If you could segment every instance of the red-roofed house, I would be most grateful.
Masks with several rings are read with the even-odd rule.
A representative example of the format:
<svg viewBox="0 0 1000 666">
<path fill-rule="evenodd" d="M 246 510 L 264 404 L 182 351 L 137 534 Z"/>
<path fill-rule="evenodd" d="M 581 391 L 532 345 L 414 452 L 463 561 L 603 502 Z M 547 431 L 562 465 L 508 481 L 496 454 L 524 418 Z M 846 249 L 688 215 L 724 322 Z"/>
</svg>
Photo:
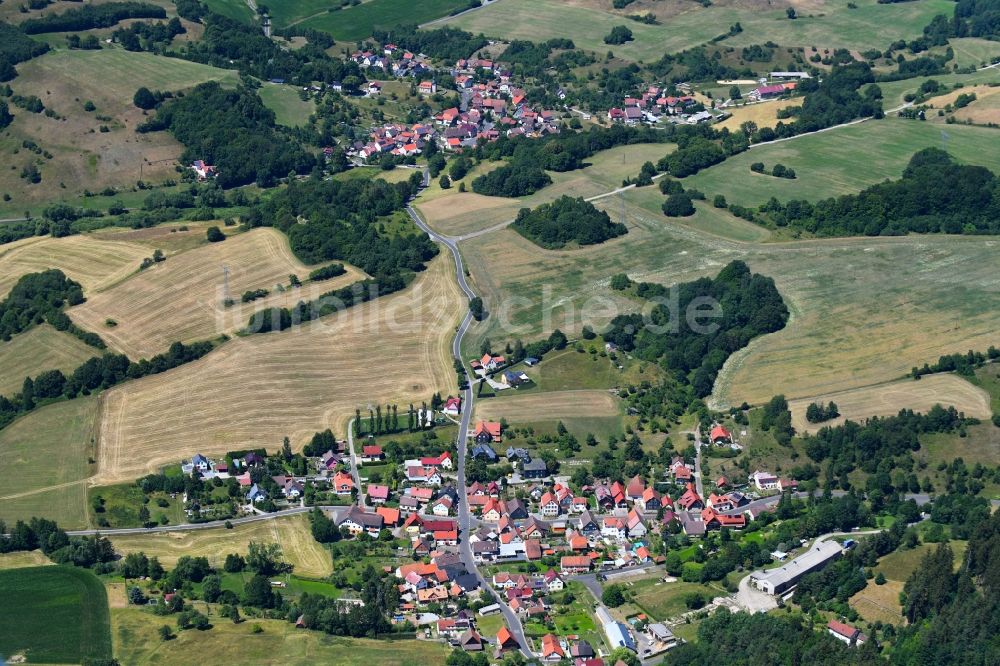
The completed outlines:
<svg viewBox="0 0 1000 666">
<path fill-rule="evenodd" d="M 560 562 L 561 571 L 565 574 L 584 573 L 590 571 L 592 563 L 590 556 L 583 555 L 583 556 L 562 556 Z"/>
<path fill-rule="evenodd" d="M 505 652 L 519 649 L 519 645 L 507 627 L 503 626 L 498 632 L 496 639 L 496 651 L 498 655 L 502 654 Z"/>
<path fill-rule="evenodd" d="M 831 635 L 850 645 L 861 645 L 867 641 L 867 637 L 857 628 L 847 624 L 834 620 L 830 620 L 827 625 L 828 631 Z"/>
<path fill-rule="evenodd" d="M 638 475 L 635 475 L 629 482 L 626 488 L 626 495 L 628 499 L 634 501 L 641 498 L 646 487 L 645 480 Z"/>
<path fill-rule="evenodd" d="M 709 441 L 714 444 L 721 443 L 732 443 L 732 436 L 730 432 L 721 425 L 716 425 L 710 430 Z"/>
<path fill-rule="evenodd" d="M 364 462 L 375 462 L 384 460 L 384 453 L 379 445 L 365 445 L 362 450 L 361 461 Z"/>
<path fill-rule="evenodd" d="M 502 442 L 502 432 L 500 422 L 482 421 L 478 423 L 474 433 L 475 441 L 479 443 L 498 442 Z"/>
<path fill-rule="evenodd" d="M 713 509 L 706 507 L 701 512 L 702 521 L 704 522 L 706 529 L 734 528 L 741 529 L 746 526 L 746 516 L 742 514 L 734 515 L 729 515 L 718 513 Z"/>
<path fill-rule="evenodd" d="M 694 484 L 692 483 L 688 483 L 685 493 L 677 500 L 677 504 L 684 509 L 687 510 L 699 509 L 704 508 L 704 503 L 702 499 L 698 494 Z"/>
<path fill-rule="evenodd" d="M 389 527 L 394 527 L 399 523 L 400 517 L 400 513 L 399 509 L 381 506 L 376 508 L 375 513 L 383 517 L 383 523 Z"/>
<path fill-rule="evenodd" d="M 354 482 L 351 475 L 343 472 L 337 472 L 333 478 L 333 488 L 335 493 L 342 496 L 351 494 L 354 487 Z"/>
<path fill-rule="evenodd" d="M 379 484 L 370 484 L 367 488 L 367 494 L 369 502 L 373 504 L 383 504 L 388 500 L 389 494 L 389 490 L 388 486 Z"/>
<path fill-rule="evenodd" d="M 452 416 L 457 416 L 460 414 L 462 401 L 460 397 L 449 397 L 445 402 L 442 410 L 444 414 Z"/>
<path fill-rule="evenodd" d="M 554 635 L 550 633 L 543 636 L 541 642 L 542 647 L 541 656 L 542 660 L 548 662 L 557 662 L 565 658 L 565 653 L 561 647 L 558 638 Z"/>
</svg>

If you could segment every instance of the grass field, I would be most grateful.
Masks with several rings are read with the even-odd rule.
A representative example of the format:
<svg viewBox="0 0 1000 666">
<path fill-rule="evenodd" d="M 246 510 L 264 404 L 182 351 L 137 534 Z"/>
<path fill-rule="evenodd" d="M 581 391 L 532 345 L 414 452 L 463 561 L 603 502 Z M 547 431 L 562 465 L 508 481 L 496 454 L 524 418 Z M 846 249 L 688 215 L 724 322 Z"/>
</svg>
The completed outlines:
<svg viewBox="0 0 1000 666">
<path fill-rule="evenodd" d="M 31 551 L 18 551 L 0 554 L 0 570 L 16 569 L 30 567 L 44 566 L 54 564 L 39 550 Z"/>
<path fill-rule="evenodd" d="M 675 5 L 662 7 L 654 3 L 641 9 L 661 15 L 661 25 L 648 25 L 627 20 L 622 14 L 643 13 L 634 6 L 615 14 L 609 4 L 583 0 L 564 2 L 557 0 L 506 0 L 447 22 L 455 27 L 497 38 L 542 41 L 556 37 L 572 39 L 577 47 L 603 54 L 610 49 L 616 56 L 632 60 L 653 61 L 663 55 L 703 44 L 739 21 L 744 31 L 723 43 L 726 47 L 773 41 L 783 46 L 856 49 L 881 48 L 895 39 L 910 39 L 918 36 L 936 13 L 950 14 L 950 4 L 943 0 L 921 0 L 904 5 L 879 5 L 873 0 L 857 3 L 857 9 L 849 9 L 847 0 L 823 2 L 718 2 L 707 8 L 693 6 L 678 10 Z M 627 25 L 633 33 L 634 41 L 610 47 L 602 40 L 615 25 Z M 793 21 L 786 19 L 785 10 L 787 6 L 796 6 L 800 18 Z"/>
<path fill-rule="evenodd" d="M 264 104 L 275 112 L 277 124 L 293 127 L 305 126 L 316 105 L 310 100 L 302 100 L 299 96 L 299 89 L 294 86 L 265 83 L 257 91 Z"/>
<path fill-rule="evenodd" d="M 142 527 L 143 523 L 139 516 L 139 512 L 144 503 L 150 514 L 149 520 L 164 525 L 173 525 L 188 522 L 184 510 L 183 493 L 172 498 L 168 493 L 159 492 L 147 497 L 135 483 L 107 486 L 97 486 L 88 488 L 88 500 L 87 505 L 90 512 L 90 522 L 100 527 L 120 528 L 127 527 Z M 100 505 L 103 511 L 97 512 L 95 508 L 95 501 L 99 498 L 103 501 Z M 161 500 L 168 504 L 164 507 L 158 506 Z"/>
<path fill-rule="evenodd" d="M 684 602 L 684 597 L 693 592 L 699 592 L 707 596 L 711 599 L 722 594 L 719 590 L 701 584 L 678 581 L 673 583 L 662 583 L 660 577 L 639 580 L 629 589 L 634 595 L 633 603 L 640 608 L 648 615 L 658 620 L 664 620 L 680 615 L 688 610 Z"/>
<path fill-rule="evenodd" d="M 210 244 L 170 257 L 164 262 L 134 276 L 101 293 L 91 296 L 86 303 L 69 310 L 70 317 L 84 329 L 98 332 L 109 346 L 136 359 L 165 351 L 173 341 L 191 342 L 230 333 L 245 326 L 255 310 L 272 306 L 292 306 L 300 300 L 310 300 L 325 292 L 358 280 L 362 274 L 353 268 L 338 278 L 278 293 L 276 284 L 289 285 L 289 274 L 298 274 L 304 281 L 310 269 L 293 256 L 285 235 L 274 229 L 262 228 L 235 235 L 220 243 Z M 272 290 L 271 295 L 247 304 L 240 303 L 240 296 L 246 291 L 261 288 Z M 229 272 L 229 294 L 237 303 L 228 308 L 224 306 L 225 292 L 224 266 Z M 104 323 L 110 318 L 118 325 L 110 328 Z"/>
<path fill-rule="evenodd" d="M 0 170 L 0 192 L 10 193 L 12 198 L 2 209 L 19 214 L 33 203 L 74 198 L 86 189 L 97 191 L 109 186 L 132 186 L 139 178 L 154 183 L 177 175 L 172 168 L 183 147 L 166 132 L 136 134 L 135 127 L 146 119 L 132 103 L 133 94 L 140 85 L 155 90 L 180 90 L 210 80 L 236 82 L 237 72 L 155 55 L 106 48 L 98 51 L 74 50 L 54 51 L 20 65 L 12 87 L 17 94 L 38 94 L 45 105 L 66 119 L 62 120 L 17 110 L 15 119 L 0 142 L 0 153 L 8 163 L 19 168 Z M 41 184 L 31 185 L 19 178 L 20 167 L 35 161 L 42 175 Z M 50 161 L 21 148 L 23 140 L 31 140 L 54 156 Z M 83 111 L 83 103 L 92 100 L 97 108 L 92 114 Z M 98 121 L 96 115 L 109 116 L 112 121 Z M 98 132 L 100 125 L 108 126 L 109 132 Z"/>
<path fill-rule="evenodd" d="M 418 200 L 418 208 L 435 231 L 448 235 L 461 235 L 479 231 L 515 218 L 520 208 L 537 206 L 564 195 L 587 198 L 608 192 L 620 187 L 623 179 L 637 176 L 643 163 L 647 161 L 655 162 L 675 149 L 674 144 L 637 144 L 601 151 L 589 159 L 590 166 L 579 170 L 562 173 L 548 172 L 554 182 L 533 195 L 518 199 L 484 196 L 470 192 L 458 193 L 456 187 L 442 192 L 435 182 Z M 501 162 L 479 164 L 475 171 L 464 178 L 468 184 L 475 176 L 500 167 Z"/>
<path fill-rule="evenodd" d="M 946 127 L 931 123 L 890 118 L 882 121 L 873 121 L 780 143 L 754 148 L 683 180 L 709 195 L 723 194 L 729 202 L 747 206 L 756 206 L 775 196 L 780 202 L 798 198 L 812 201 L 843 194 L 855 193 L 872 184 L 900 177 L 912 155 L 924 147 L 945 148 L 959 161 L 985 166 L 1000 173 L 1000 134 L 992 129 L 951 125 Z M 768 170 L 778 163 L 794 169 L 798 178 L 791 180 L 751 172 L 749 168 L 753 162 L 763 162 Z"/>
<path fill-rule="evenodd" d="M 298 448 L 315 432 L 331 426 L 341 433 L 357 407 L 395 401 L 402 405 L 453 389 L 455 380 L 449 346 L 462 299 L 453 278 L 450 257 L 440 256 L 407 290 L 285 332 L 245 337 L 227 343 L 203 359 L 166 373 L 123 385 L 104 394 L 98 462 L 101 483 L 125 481 L 198 452 L 209 455 L 246 447 L 278 448 L 286 434 Z M 411 362 L 399 364 L 404 355 Z"/>
<path fill-rule="evenodd" d="M 636 384 L 645 381 L 655 382 L 660 375 L 659 367 L 645 362 L 630 360 L 619 356 L 617 363 L 623 365 L 623 369 L 619 370 L 614 362 L 602 354 L 604 345 L 598 340 L 583 341 L 584 349 L 597 348 L 601 353 L 592 354 L 587 352 L 581 353 L 571 347 L 564 350 L 547 354 L 541 363 L 533 367 L 517 367 L 528 375 L 541 391 L 563 391 L 581 389 L 605 389 Z"/>
<path fill-rule="evenodd" d="M 567 252 L 546 252 L 507 228 L 465 241 L 459 247 L 492 316 L 472 329 L 466 344 L 466 355 L 478 349 L 480 341 L 488 336 L 495 345 L 519 336 L 529 341 L 557 327 L 575 336 L 585 322 L 599 328 L 620 312 L 637 310 L 636 304 L 608 288 L 610 276 L 625 270 L 633 279 L 668 284 L 713 274 L 735 258 L 747 261 L 753 270 L 774 278 L 793 316 L 786 329 L 758 340 L 730 359 L 717 382 L 715 396 L 719 403 L 762 402 L 780 392 L 791 398 L 812 396 L 893 380 L 943 353 L 985 348 L 994 342 L 1000 298 L 1000 279 L 990 268 L 997 240 L 967 237 L 854 238 L 771 243 L 758 243 L 722 237 L 689 221 L 679 224 L 649 210 L 649 194 L 641 190 L 625 193 L 628 235 L 600 245 Z M 699 203 L 699 214 L 715 209 Z"/>
<path fill-rule="evenodd" d="M 1000 124 L 1000 87 L 989 87 L 979 86 L 967 91 L 977 94 L 977 99 L 968 106 L 959 110 L 954 113 L 955 118 L 961 122 L 968 122 L 981 125 Z"/>
<path fill-rule="evenodd" d="M 330 33 L 336 39 L 342 41 L 356 41 L 369 37 L 375 29 L 388 30 L 396 26 L 418 24 L 434 20 L 446 16 L 456 9 L 465 8 L 468 4 L 466 0 L 422 0 L 418 3 L 413 3 L 406 0 L 370 0 L 338 11 L 326 12 L 328 4 L 322 6 L 315 0 L 310 1 L 317 6 L 317 12 L 303 20 L 295 20 L 293 23 Z M 301 9 L 296 9 L 296 13 L 300 15 L 304 13 Z M 300 3 L 287 3 L 295 6 Z"/>
<path fill-rule="evenodd" d="M 895 415 L 899 410 L 907 408 L 926 413 L 933 405 L 953 406 L 968 416 L 988 420 L 991 414 L 988 394 L 959 376 L 951 374 L 934 374 L 917 381 L 909 379 L 836 393 L 790 401 L 789 406 L 792 413 L 793 425 L 797 432 L 815 431 L 824 426 L 836 426 L 848 419 L 858 422 L 870 417 Z M 817 424 L 809 423 L 805 418 L 806 408 L 813 402 L 825 403 L 833 400 L 837 405 L 842 417 Z"/>
<path fill-rule="evenodd" d="M 242 22 L 249 23 L 256 19 L 253 12 L 244 0 L 207 0 L 206 4 L 212 11 Z M 276 7 L 271 11 L 278 11 Z"/>
<path fill-rule="evenodd" d="M 69 277 L 82 285 L 86 296 L 90 296 L 95 292 L 107 287 L 137 270 L 143 258 L 152 254 L 149 248 L 133 243 L 105 240 L 92 235 L 76 235 L 63 238 L 35 237 L 0 246 L 0 295 L 5 296 L 21 276 L 54 268 L 60 269 Z"/>
<path fill-rule="evenodd" d="M 903 104 L 906 93 L 916 93 L 922 83 L 931 78 L 947 88 L 957 85 L 971 86 L 981 84 L 987 84 L 1000 82 L 1000 68 L 991 68 L 968 74 L 950 74 L 913 78 L 878 84 L 884 95 L 884 108 L 893 108 Z"/>
<path fill-rule="evenodd" d="M 340 666 L 367 664 L 386 666 L 423 666 L 443 663 L 451 651 L 438 641 L 394 641 L 332 637 L 321 632 L 297 629 L 290 623 L 278 620 L 252 620 L 237 625 L 214 616 L 214 627 L 208 632 L 188 631 L 180 632 L 174 640 L 163 642 L 157 633 L 164 619 L 142 609 L 115 609 L 111 612 L 112 632 L 115 656 L 122 664 L 174 666 L 191 666 L 193 655 L 211 655 L 211 664 L 251 663 L 272 666 L 309 666 L 318 663 Z M 258 625 L 264 630 L 257 634 L 252 633 L 253 625 Z"/>
<path fill-rule="evenodd" d="M 94 424 L 98 408 L 98 397 L 90 396 L 53 404 L 39 409 L 21 418 L 0 432 L 0 499 L 0 517 L 9 523 L 34 516 L 41 516 L 55 520 L 66 529 L 80 528 L 87 525 L 86 480 L 90 475 L 88 456 L 92 454 Z"/>
<path fill-rule="evenodd" d="M 503 417 L 508 421 L 515 424 L 527 421 L 550 420 L 570 420 L 578 418 L 589 418 L 612 417 L 619 415 L 620 405 L 616 398 L 605 390 L 570 390 L 518 395 L 516 390 L 512 389 L 501 393 L 498 397 L 477 402 L 475 409 L 476 420 L 498 420 Z"/>
<path fill-rule="evenodd" d="M 119 536 L 112 537 L 116 550 L 122 553 L 144 551 L 149 557 L 158 556 L 166 568 L 171 568 L 182 555 L 207 557 L 212 565 L 221 567 L 227 554 L 235 552 L 246 554 L 249 541 L 277 543 L 282 547 L 282 559 L 294 566 L 294 573 L 302 576 L 320 578 L 333 574 L 332 561 L 329 551 L 313 539 L 306 516 L 293 516 L 235 526 L 231 529 L 223 528 L 193 531 Z"/>
<path fill-rule="evenodd" d="M 15 655 L 22 655 L 32 663 L 77 663 L 86 658 L 107 659 L 111 657 L 110 621 L 107 595 L 99 579 L 90 571 L 70 566 L 44 566 L 31 568 L 0 571 L 0 627 L 0 659 L 10 660 Z"/>
<path fill-rule="evenodd" d="M 772 101 L 736 107 L 730 107 L 725 110 L 733 115 L 714 126 L 721 129 L 738 130 L 741 124 L 748 121 L 752 121 L 759 127 L 773 127 L 778 123 L 777 111 L 794 105 L 787 102 Z"/>
<path fill-rule="evenodd" d="M 47 324 L 42 324 L 12 338 L 9 342 L 0 344 L 0 394 L 9 396 L 21 389 L 25 377 L 30 376 L 34 377 L 42 371 L 56 369 L 68 374 L 89 358 L 98 355 L 98 350 L 85 344 L 77 338 L 67 333 L 59 332 Z"/>
</svg>

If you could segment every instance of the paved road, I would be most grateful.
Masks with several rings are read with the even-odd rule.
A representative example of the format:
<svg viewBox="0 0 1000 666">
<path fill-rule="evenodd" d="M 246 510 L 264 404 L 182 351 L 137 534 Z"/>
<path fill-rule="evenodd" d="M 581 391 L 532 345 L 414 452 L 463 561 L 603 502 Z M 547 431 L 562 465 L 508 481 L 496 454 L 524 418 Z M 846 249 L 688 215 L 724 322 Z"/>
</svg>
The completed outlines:
<svg viewBox="0 0 1000 666">
<path fill-rule="evenodd" d="M 469 426 L 473 408 L 474 396 L 473 385 L 463 362 L 462 366 L 466 378 L 461 417 L 458 430 L 456 475 L 459 494 L 459 504 L 458 511 L 460 534 L 459 550 L 463 563 L 470 572 L 475 572 L 483 589 L 491 589 L 489 583 L 482 574 L 476 564 L 469 539 L 472 526 L 472 519 L 467 501 L 467 488 L 465 468 Z M 429 235 L 431 239 L 446 246 L 453 256 L 457 280 L 464 294 L 470 299 L 475 298 L 475 293 L 467 282 L 461 256 L 455 239 L 437 234 L 424 222 L 412 207 L 407 207 L 407 212 L 415 224 Z M 524 656 L 530 659 L 534 656 L 531 651 L 519 618 L 502 599 L 498 601 L 509 630 L 517 641 Z M 466 307 L 466 312 L 453 340 L 452 349 L 453 357 L 461 362 L 462 358 L 461 350 L 462 340 L 473 320 L 472 314 Z M 425 184 L 429 174 L 425 170 Z"/>
<path fill-rule="evenodd" d="M 94 529 L 88 530 L 66 531 L 69 536 L 89 536 L 99 534 L 105 536 L 164 533 L 194 531 L 224 527 L 228 521 L 233 526 L 282 518 L 306 513 L 316 508 L 337 514 L 345 513 L 350 507 L 341 505 L 331 506 L 324 505 L 316 507 L 299 507 L 268 513 L 227 520 L 212 521 L 203 523 L 193 523 L 143 528 Z"/>
<path fill-rule="evenodd" d="M 701 437 L 700 426 L 698 426 L 694 432 L 695 436 L 696 457 L 695 458 L 695 480 L 697 493 L 704 501 L 705 497 L 704 495 L 702 473 L 701 469 L 702 449 L 702 441 Z"/>
<path fill-rule="evenodd" d="M 366 507 L 366 497 L 362 487 L 361 482 L 358 461 L 354 445 L 354 425 L 356 419 L 352 418 L 347 427 L 347 439 L 349 448 L 351 467 L 351 472 L 355 486 L 358 491 L 358 504 L 363 511 Z"/>
</svg>

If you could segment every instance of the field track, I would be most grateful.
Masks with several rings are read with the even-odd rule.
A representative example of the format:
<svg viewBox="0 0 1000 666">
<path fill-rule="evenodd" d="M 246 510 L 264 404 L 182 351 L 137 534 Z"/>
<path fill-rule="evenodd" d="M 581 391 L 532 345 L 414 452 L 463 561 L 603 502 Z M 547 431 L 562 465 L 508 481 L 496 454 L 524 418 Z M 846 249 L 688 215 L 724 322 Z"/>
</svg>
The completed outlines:
<svg viewBox="0 0 1000 666">
<path fill-rule="evenodd" d="M 288 331 L 237 338 L 198 361 L 167 373 L 124 384 L 104 394 L 98 448 L 98 484 L 126 481 L 199 452 L 209 455 L 252 446 L 276 450 L 287 435 L 297 449 L 315 432 L 331 426 L 340 433 L 357 408 L 394 401 L 405 411 L 409 402 L 429 399 L 434 392 L 454 390 L 454 375 L 448 347 L 461 301 L 447 258 L 438 258 L 404 291 Z"/>
</svg>

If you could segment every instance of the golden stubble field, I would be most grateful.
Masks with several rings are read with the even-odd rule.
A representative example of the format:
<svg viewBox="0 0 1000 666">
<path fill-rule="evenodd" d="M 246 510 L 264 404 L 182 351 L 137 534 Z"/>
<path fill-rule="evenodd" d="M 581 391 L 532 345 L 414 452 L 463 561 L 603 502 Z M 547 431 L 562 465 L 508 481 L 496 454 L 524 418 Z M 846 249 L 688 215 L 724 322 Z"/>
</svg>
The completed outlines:
<svg viewBox="0 0 1000 666">
<path fill-rule="evenodd" d="M 194 531 L 117 536 L 111 539 L 117 551 L 123 554 L 142 551 L 149 557 L 158 557 L 165 567 L 172 568 L 181 556 L 206 556 L 212 565 L 221 568 L 227 553 L 246 555 L 250 541 L 279 544 L 282 549 L 282 559 L 294 566 L 294 573 L 307 577 L 323 578 L 333 573 L 332 560 L 329 551 L 313 539 L 306 516 L 299 515 L 290 517 L 235 526 L 231 529 L 220 528 Z"/>
<path fill-rule="evenodd" d="M 873 416 L 891 416 L 906 408 L 921 412 L 925 412 L 936 404 L 946 407 L 953 406 L 970 417 L 989 419 L 991 412 L 989 394 L 955 374 L 936 374 L 923 377 L 918 381 L 907 379 L 894 382 L 789 401 L 794 427 L 798 433 L 817 430 L 822 427 L 839 425 L 848 419 L 858 422 Z M 805 418 L 806 408 L 813 402 L 827 403 L 831 401 L 835 402 L 841 417 L 816 424 L 809 423 Z"/>
<path fill-rule="evenodd" d="M 434 392 L 456 390 L 449 346 L 465 300 L 458 290 L 450 257 L 441 255 L 405 291 L 355 307 L 304 326 L 279 333 L 236 338 L 202 359 L 160 375 L 121 385 L 103 394 L 99 431 L 97 484 L 108 484 L 129 480 L 196 453 L 216 455 L 238 448 L 278 449 L 286 435 L 297 449 L 315 432 L 332 426 L 341 436 L 355 409 L 394 401 L 405 409 L 411 401 L 428 400 Z"/>
<path fill-rule="evenodd" d="M 100 238 L 93 235 L 75 235 L 63 238 L 33 237 L 0 246 L 0 296 L 5 296 L 21 276 L 54 268 L 62 270 L 67 276 L 81 284 L 87 296 L 125 278 L 138 269 L 143 258 L 152 254 L 149 248 L 140 244 Z"/>
<path fill-rule="evenodd" d="M 70 310 L 69 315 L 80 327 L 98 332 L 110 347 L 135 359 L 151 356 L 164 351 L 175 341 L 190 342 L 236 331 L 245 325 L 254 311 L 269 306 L 290 306 L 301 300 L 307 300 L 365 277 L 360 271 L 349 267 L 347 273 L 334 279 L 280 292 L 274 288 L 278 284 L 289 287 L 289 274 L 297 274 L 303 281 L 312 267 L 305 266 L 293 255 L 283 234 L 271 228 L 261 228 L 233 236 L 222 242 L 206 245 L 169 257 L 164 261 L 103 292 L 88 297 L 87 302 Z M 239 301 L 245 291 L 261 288 L 272 290 L 269 296 L 245 305 Z M 226 268 L 228 272 L 229 295 L 237 302 L 229 308 L 224 306 Z M 109 327 L 106 320 L 113 320 L 117 325 Z"/>
</svg>

